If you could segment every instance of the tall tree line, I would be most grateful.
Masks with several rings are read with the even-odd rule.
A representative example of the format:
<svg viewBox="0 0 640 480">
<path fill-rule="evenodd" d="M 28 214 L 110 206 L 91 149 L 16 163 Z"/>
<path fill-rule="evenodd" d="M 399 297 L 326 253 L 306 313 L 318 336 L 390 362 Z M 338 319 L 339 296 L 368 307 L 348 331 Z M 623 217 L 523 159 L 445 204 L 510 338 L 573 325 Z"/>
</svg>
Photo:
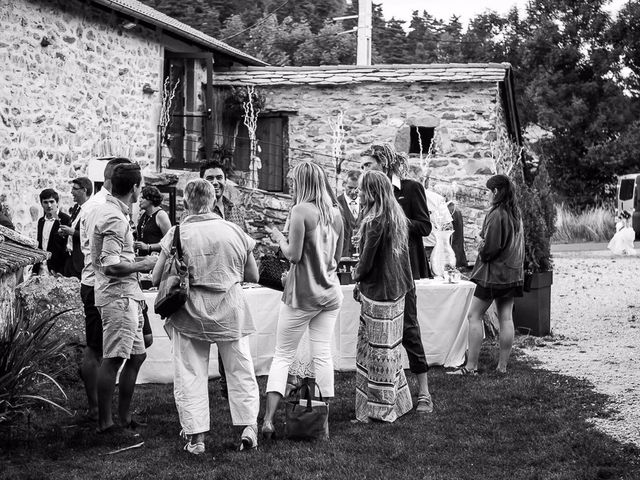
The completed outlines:
<svg viewBox="0 0 640 480">
<path fill-rule="evenodd" d="M 514 9 L 504 15 L 488 11 L 473 18 L 465 29 L 457 16 L 440 20 L 426 11 L 414 11 L 410 22 L 384 18 L 380 4 L 373 7 L 373 62 L 386 64 L 508 62 L 514 67 L 520 116 L 523 128 L 543 133 L 531 139 L 531 149 L 547 163 L 556 197 L 572 205 L 583 206 L 606 200 L 612 193 L 608 188 L 619 174 L 640 172 L 640 2 L 627 2 L 614 18 L 604 8 L 610 0 L 530 0 L 523 14 Z M 344 0 L 258 0 L 250 3 L 233 0 L 143 0 L 153 7 L 274 65 L 322 65 L 355 63 L 356 39 L 353 33 L 342 33 L 356 25 L 357 20 L 333 21 L 332 17 L 357 14 L 357 0 L 349 4 Z"/>
</svg>

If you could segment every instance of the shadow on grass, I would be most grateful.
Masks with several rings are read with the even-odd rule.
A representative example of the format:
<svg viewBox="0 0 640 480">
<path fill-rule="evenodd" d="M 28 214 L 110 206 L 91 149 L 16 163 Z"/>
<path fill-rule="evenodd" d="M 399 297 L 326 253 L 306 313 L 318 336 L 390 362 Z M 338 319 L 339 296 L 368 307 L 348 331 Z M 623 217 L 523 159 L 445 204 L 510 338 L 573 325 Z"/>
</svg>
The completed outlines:
<svg viewBox="0 0 640 480">
<path fill-rule="evenodd" d="M 149 423 L 142 433 L 145 444 L 142 448 L 110 456 L 103 454 L 117 447 L 93 432 L 94 425 L 71 424 L 69 418 L 47 409 L 32 412 L 28 429 L 26 420 L 9 429 L 0 427 L 0 479 L 110 479 L 175 478 L 264 479 L 297 480 L 311 478 L 352 479 L 421 478 L 436 479 L 569 479 L 640 479 L 639 448 L 619 442 L 596 430 L 587 419 L 611 415 L 605 406 L 606 396 L 595 392 L 588 382 L 532 368 L 530 360 L 516 354 L 508 375 L 502 376 L 490 372 L 471 378 L 446 375 L 442 368 L 434 368 L 428 373 L 436 412 L 423 416 L 411 412 L 393 424 L 352 425 L 349 421 L 354 415 L 354 373 L 336 373 L 336 397 L 331 404 L 331 442 L 311 444 L 281 440 L 248 453 L 232 450 L 240 432 L 231 426 L 228 406 L 218 395 L 217 381 L 210 382 L 212 430 L 207 439 L 207 453 L 200 457 L 190 456 L 181 450 L 183 443 L 177 435 L 180 430 L 170 385 L 146 385 L 138 387 L 134 401 L 138 408 L 138 417 Z M 70 408 L 82 409 L 85 401 L 79 384 L 69 387 Z M 482 364 L 496 366 L 491 354 L 484 348 Z M 409 373 L 413 393 L 417 388 L 414 377 Z M 258 380 L 263 393 L 266 380 L 263 376 Z M 279 417 L 275 426 L 281 431 L 283 419 Z"/>
</svg>

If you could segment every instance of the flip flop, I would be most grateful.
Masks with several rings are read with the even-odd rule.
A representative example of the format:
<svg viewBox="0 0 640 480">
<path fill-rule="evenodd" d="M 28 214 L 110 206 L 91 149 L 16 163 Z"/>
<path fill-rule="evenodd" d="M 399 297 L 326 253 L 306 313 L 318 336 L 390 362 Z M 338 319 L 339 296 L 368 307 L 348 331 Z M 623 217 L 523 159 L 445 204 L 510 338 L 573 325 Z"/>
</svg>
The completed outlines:
<svg viewBox="0 0 640 480">
<path fill-rule="evenodd" d="M 477 376 L 478 374 L 478 370 L 476 369 L 472 370 L 468 369 L 464 366 L 461 367 L 455 370 L 447 372 L 446 373 L 450 375 L 472 376 Z"/>
</svg>

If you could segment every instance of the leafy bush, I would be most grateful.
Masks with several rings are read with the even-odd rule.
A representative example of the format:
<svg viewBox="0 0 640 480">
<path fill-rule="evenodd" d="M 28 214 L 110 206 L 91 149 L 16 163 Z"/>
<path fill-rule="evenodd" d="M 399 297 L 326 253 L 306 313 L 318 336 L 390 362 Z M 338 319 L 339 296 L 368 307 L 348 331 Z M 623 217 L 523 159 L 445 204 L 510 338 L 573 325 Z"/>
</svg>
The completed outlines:
<svg viewBox="0 0 640 480">
<path fill-rule="evenodd" d="M 66 399 L 65 393 L 57 382 L 41 369 L 42 365 L 61 355 L 65 345 L 65 341 L 57 335 L 51 335 L 52 328 L 55 324 L 56 318 L 67 311 L 61 312 L 52 316 L 42 315 L 31 317 L 25 315 L 22 307 L 18 306 L 0 330 L 0 423 L 8 422 L 27 411 L 34 404 L 40 402 L 47 403 L 70 413 L 56 402 L 38 393 L 43 382 L 49 382 L 56 386 Z"/>
<path fill-rule="evenodd" d="M 541 163 L 534 174 L 529 175 L 534 178 L 529 182 L 525 181 L 524 171 L 521 164 L 515 165 L 511 172 L 511 177 L 516 187 L 518 201 L 521 211 L 524 228 L 525 246 L 525 270 L 532 272 L 542 272 L 552 270 L 552 265 L 550 247 L 551 237 L 555 229 L 555 210 L 549 184 L 549 177 L 543 163 Z"/>
<path fill-rule="evenodd" d="M 615 217 L 612 209 L 604 207 L 591 207 L 579 212 L 574 211 L 564 204 L 556 206 L 557 216 L 555 226 L 555 232 L 552 238 L 553 243 L 599 242 L 607 241 L 615 234 Z"/>
</svg>

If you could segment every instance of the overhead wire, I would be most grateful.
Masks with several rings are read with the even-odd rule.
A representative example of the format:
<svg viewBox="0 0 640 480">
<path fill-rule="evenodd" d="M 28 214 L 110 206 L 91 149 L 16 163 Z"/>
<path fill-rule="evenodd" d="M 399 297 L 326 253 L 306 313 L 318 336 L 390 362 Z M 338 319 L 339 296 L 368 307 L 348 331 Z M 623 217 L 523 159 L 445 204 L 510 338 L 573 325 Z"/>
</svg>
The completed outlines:
<svg viewBox="0 0 640 480">
<path fill-rule="evenodd" d="M 290 2 L 290 0 L 287 0 L 279 6 L 275 8 L 275 9 L 260 20 L 254 24 L 242 30 L 220 40 L 225 41 L 235 37 L 262 24 L 268 20 L 274 14 Z"/>
</svg>

